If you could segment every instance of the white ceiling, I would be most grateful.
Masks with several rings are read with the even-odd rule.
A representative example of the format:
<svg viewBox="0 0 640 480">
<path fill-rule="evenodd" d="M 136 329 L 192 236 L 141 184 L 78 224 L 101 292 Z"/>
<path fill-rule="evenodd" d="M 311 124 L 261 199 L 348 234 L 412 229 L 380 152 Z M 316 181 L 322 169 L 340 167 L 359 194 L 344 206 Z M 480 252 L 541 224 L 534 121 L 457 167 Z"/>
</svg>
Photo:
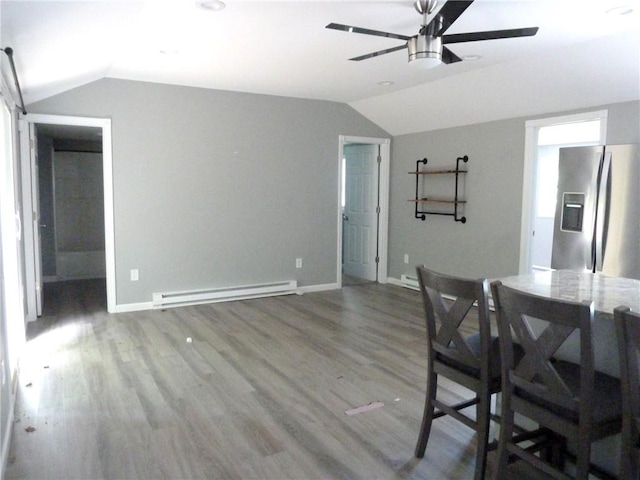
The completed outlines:
<svg viewBox="0 0 640 480">
<path fill-rule="evenodd" d="M 416 35 L 421 19 L 409 0 L 260 1 L 226 0 L 226 9 L 217 12 L 201 9 L 194 0 L 98 1 L 0 1 L 2 46 L 12 46 L 22 90 L 27 104 L 105 77 L 346 102 L 394 135 L 515 116 L 535 114 L 640 98 L 640 0 L 476 0 L 446 33 L 453 33 L 537 26 L 541 28 L 535 37 L 477 42 L 449 46 L 458 56 L 481 55 L 481 59 L 440 66 L 424 72 L 408 66 L 406 50 L 359 62 L 350 62 L 349 58 L 402 44 L 399 40 L 324 29 L 330 21 L 406 35 Z M 607 10 L 622 5 L 635 9 L 629 15 L 606 15 Z M 2 67 L 8 77 L 7 61 L 3 59 Z M 390 80 L 393 86 L 378 84 Z"/>
</svg>

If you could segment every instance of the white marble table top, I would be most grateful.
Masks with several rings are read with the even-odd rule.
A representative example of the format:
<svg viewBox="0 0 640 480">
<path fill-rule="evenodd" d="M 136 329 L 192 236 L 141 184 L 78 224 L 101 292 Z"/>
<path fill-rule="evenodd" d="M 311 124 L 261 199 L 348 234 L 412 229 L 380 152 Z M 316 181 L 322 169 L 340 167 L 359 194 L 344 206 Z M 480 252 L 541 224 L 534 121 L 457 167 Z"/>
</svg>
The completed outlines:
<svg viewBox="0 0 640 480">
<path fill-rule="evenodd" d="M 613 318 L 613 309 L 621 305 L 626 305 L 634 311 L 640 311 L 640 280 L 608 276 L 598 273 L 583 272 L 560 270 L 498 278 L 503 284 L 527 292 L 547 297 L 580 302 L 586 300 L 593 301 L 597 317 L 602 318 Z"/>
<path fill-rule="evenodd" d="M 608 276 L 596 273 L 560 270 L 513 276 L 496 279 L 508 286 L 541 296 L 579 302 L 586 300 L 594 302 L 595 318 L 592 327 L 594 360 L 596 369 L 613 376 L 619 377 L 619 358 L 616 332 L 613 321 L 613 309 L 623 304 L 635 311 L 640 311 L 640 280 Z M 619 451 L 621 438 L 617 435 L 595 443 L 592 452 L 592 461 L 611 473 L 619 471 L 618 457 L 610 453 Z M 556 357 L 575 362 L 579 362 L 579 339 L 575 332 L 556 353 Z"/>
</svg>

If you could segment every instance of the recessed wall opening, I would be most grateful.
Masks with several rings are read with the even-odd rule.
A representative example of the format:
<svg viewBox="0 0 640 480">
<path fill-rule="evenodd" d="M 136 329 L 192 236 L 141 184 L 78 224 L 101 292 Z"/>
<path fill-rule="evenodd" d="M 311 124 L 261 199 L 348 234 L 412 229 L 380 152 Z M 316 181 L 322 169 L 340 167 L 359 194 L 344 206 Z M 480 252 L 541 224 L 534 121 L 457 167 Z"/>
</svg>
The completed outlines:
<svg viewBox="0 0 640 480">
<path fill-rule="evenodd" d="M 607 111 L 599 111 L 590 113 L 544 119 L 527 122 L 527 133 L 525 151 L 525 170 L 523 196 L 523 220 L 522 224 L 520 273 L 529 273 L 551 269 L 551 256 L 557 193 L 559 149 L 565 147 L 605 144 Z"/>
</svg>

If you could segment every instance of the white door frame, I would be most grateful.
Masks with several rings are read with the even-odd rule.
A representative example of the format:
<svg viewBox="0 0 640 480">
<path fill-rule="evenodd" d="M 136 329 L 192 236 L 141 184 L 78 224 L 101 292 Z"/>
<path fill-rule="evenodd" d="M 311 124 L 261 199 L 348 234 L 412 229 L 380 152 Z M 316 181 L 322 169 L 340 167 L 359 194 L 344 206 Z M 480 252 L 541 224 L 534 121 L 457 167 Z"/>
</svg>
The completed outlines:
<svg viewBox="0 0 640 480">
<path fill-rule="evenodd" d="M 600 137 L 603 144 L 606 140 L 607 118 L 608 110 L 601 110 L 590 112 L 526 121 L 525 141 L 522 206 L 519 273 L 526 274 L 530 272 L 532 267 L 531 256 L 531 248 L 534 225 L 535 198 L 536 186 L 537 156 L 538 132 L 542 127 L 596 120 L 600 120 Z"/>
<path fill-rule="evenodd" d="M 113 182 L 113 166 L 111 132 L 111 120 L 104 118 L 94 118 L 30 113 L 20 119 L 27 124 L 24 128 L 20 128 L 21 144 L 21 154 L 22 172 L 30 169 L 28 124 L 36 124 L 40 123 L 49 124 L 97 127 L 102 129 L 103 180 L 104 190 L 105 236 L 106 281 L 107 293 L 107 310 L 111 313 L 116 311 L 115 242 Z M 36 319 L 35 288 L 35 280 L 36 256 L 42 253 L 34 251 L 34 233 L 33 228 L 29 231 L 25 230 L 25 258 L 26 268 L 29 273 L 26 280 L 27 298 L 27 317 L 30 322 Z M 23 210 L 24 218 L 31 218 L 34 206 L 31 194 L 31 185 L 27 190 L 23 184 Z M 23 177 L 23 181 L 29 180 Z"/>
<path fill-rule="evenodd" d="M 390 158 L 390 139 L 383 138 L 362 137 L 339 135 L 339 152 L 337 166 L 338 177 L 337 206 L 337 276 L 337 288 L 342 288 L 342 260 L 343 224 L 341 202 L 341 197 L 343 188 L 342 169 L 343 150 L 345 144 L 354 143 L 379 145 L 381 161 L 379 171 L 379 203 L 380 211 L 378 221 L 378 258 L 379 256 L 377 279 L 378 283 L 387 283 L 388 243 L 389 196 Z"/>
</svg>

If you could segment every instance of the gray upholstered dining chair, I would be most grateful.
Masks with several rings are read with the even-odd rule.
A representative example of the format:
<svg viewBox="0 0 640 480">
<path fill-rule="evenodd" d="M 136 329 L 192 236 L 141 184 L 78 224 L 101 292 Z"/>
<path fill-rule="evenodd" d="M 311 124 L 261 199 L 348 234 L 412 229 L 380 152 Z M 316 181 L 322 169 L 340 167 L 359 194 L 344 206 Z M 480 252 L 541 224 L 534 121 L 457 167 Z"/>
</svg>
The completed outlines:
<svg viewBox="0 0 640 480">
<path fill-rule="evenodd" d="M 620 480 L 638 480 L 640 473 L 639 465 L 640 461 L 640 313 L 630 311 L 629 307 L 621 306 L 614 310 L 614 319 L 616 327 L 620 360 L 620 374 L 622 387 L 623 415 L 620 467 Z"/>
<path fill-rule="evenodd" d="M 500 390 L 500 359 L 497 338 L 491 336 L 488 299 L 489 286 L 487 280 L 470 280 L 437 273 L 419 265 L 416 269 L 424 306 L 428 344 L 428 359 L 427 388 L 422 425 L 415 451 L 416 457 L 423 458 L 428 441 L 433 420 L 444 415 L 449 415 L 477 432 L 477 447 L 474 479 L 479 480 L 484 479 L 487 456 L 490 419 L 491 395 Z M 474 392 L 474 397 L 456 404 L 448 404 L 437 398 L 438 376 L 446 377 Z M 467 315 L 477 303 L 477 319 L 474 326 L 476 333 L 466 336 L 462 321 L 475 315 Z M 460 410 L 476 405 L 475 419 Z M 453 301 L 445 299 L 444 295 L 455 297 Z"/>
<path fill-rule="evenodd" d="M 514 457 L 556 479 L 569 479 L 562 461 L 549 463 L 513 442 L 516 414 L 523 415 L 542 427 L 554 432 L 565 441 L 571 441 L 576 449 L 575 479 L 586 480 L 589 474 L 592 442 L 620 432 L 622 415 L 620 380 L 597 371 L 594 366 L 593 339 L 591 327 L 594 316 L 593 303 L 580 303 L 542 297 L 510 288 L 498 281 L 491 284 L 499 331 L 502 362 L 502 418 L 495 479 L 509 478 L 506 473 L 509 457 Z M 558 358 L 558 350 L 575 331 L 579 339 L 579 361 L 575 363 Z M 512 354 L 512 345 L 516 341 L 524 350 L 524 356 L 517 360 Z"/>
</svg>

